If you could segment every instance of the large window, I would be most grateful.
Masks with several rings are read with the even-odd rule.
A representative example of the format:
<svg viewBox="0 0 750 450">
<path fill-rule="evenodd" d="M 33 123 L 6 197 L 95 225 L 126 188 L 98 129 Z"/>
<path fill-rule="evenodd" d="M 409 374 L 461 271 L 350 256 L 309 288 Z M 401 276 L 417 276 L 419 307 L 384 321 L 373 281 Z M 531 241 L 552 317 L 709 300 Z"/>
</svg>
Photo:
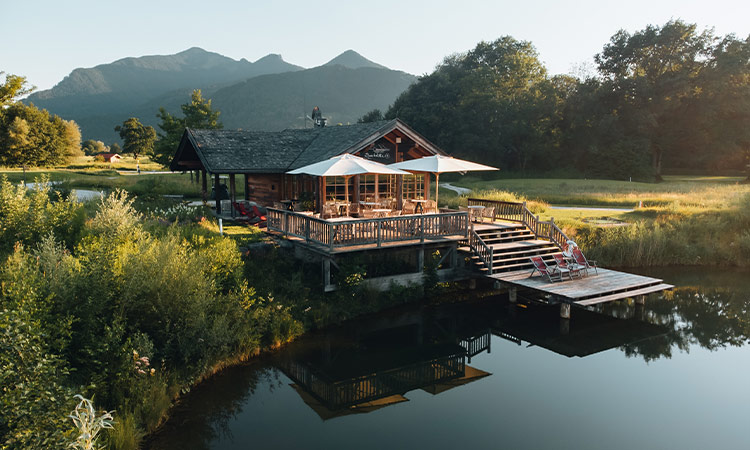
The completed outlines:
<svg viewBox="0 0 750 450">
<path fill-rule="evenodd" d="M 360 175 L 360 201 L 375 201 L 376 189 L 376 175 L 372 174 Z M 382 199 L 395 197 L 395 176 L 391 175 L 378 175 L 377 178 L 378 183 L 377 190 L 378 198 Z"/>
<path fill-rule="evenodd" d="M 424 199 L 424 174 L 413 174 L 409 175 L 403 175 L 403 199 Z"/>
<path fill-rule="evenodd" d="M 343 177 L 326 177 L 325 202 L 330 201 L 337 200 L 341 201 L 345 200 L 345 183 L 349 181 L 349 192 L 350 198 L 353 194 L 353 188 L 350 177 L 348 180 Z"/>
</svg>

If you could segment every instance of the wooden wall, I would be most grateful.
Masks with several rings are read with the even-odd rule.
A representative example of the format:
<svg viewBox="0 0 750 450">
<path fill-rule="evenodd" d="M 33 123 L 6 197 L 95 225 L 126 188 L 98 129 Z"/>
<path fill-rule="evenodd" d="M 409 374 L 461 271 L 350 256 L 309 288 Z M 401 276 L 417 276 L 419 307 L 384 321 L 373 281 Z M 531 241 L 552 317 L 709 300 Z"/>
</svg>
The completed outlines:
<svg viewBox="0 0 750 450">
<path fill-rule="evenodd" d="M 248 199 L 257 203 L 263 206 L 273 206 L 273 202 L 277 202 L 282 200 L 282 174 L 248 174 L 246 177 L 246 190 Z"/>
</svg>

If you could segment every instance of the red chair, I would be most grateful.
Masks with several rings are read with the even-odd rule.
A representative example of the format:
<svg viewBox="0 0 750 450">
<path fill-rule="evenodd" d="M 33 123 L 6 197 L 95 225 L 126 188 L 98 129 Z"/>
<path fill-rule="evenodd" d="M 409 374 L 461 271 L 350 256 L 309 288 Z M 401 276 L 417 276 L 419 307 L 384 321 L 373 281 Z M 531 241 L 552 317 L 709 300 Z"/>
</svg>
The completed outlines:
<svg viewBox="0 0 750 450">
<path fill-rule="evenodd" d="M 574 276 L 580 277 L 583 275 L 585 268 L 576 264 L 569 264 L 563 255 L 559 254 L 554 254 L 553 256 L 556 264 L 558 268 L 567 270 L 569 276 L 572 280 Z"/>
<path fill-rule="evenodd" d="M 261 228 L 267 226 L 267 217 L 260 210 L 256 205 L 252 204 L 251 203 L 249 211 L 244 204 L 238 202 L 234 202 L 233 205 L 234 207 L 242 216 L 247 217 L 249 223 L 257 226 Z"/>
<path fill-rule="evenodd" d="M 598 274 L 596 261 L 591 260 L 587 260 L 584 255 L 580 249 L 576 247 L 572 250 L 573 257 L 578 265 L 582 267 L 587 274 L 588 269 L 594 268 L 596 274 Z"/>
<path fill-rule="evenodd" d="M 537 256 L 538 257 L 531 257 L 530 259 L 534 266 L 534 270 L 532 272 L 529 277 L 533 276 L 537 270 L 551 282 L 558 281 L 563 281 L 562 275 L 564 270 L 557 267 L 549 267 L 542 258 Z"/>
</svg>

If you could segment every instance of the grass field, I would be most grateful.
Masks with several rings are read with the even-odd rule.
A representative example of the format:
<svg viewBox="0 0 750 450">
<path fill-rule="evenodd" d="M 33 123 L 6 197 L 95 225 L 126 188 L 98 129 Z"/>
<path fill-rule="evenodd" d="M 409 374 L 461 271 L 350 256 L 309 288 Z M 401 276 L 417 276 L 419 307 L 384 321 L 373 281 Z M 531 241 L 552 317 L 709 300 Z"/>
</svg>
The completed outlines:
<svg viewBox="0 0 750 450">
<path fill-rule="evenodd" d="M 723 177 L 670 176 L 662 183 L 642 183 L 605 180 L 525 179 L 484 180 L 468 177 L 453 181 L 453 185 L 472 189 L 470 196 L 506 201 L 526 201 L 531 211 L 545 220 L 551 217 L 593 257 L 610 266 L 707 265 L 736 265 L 747 266 L 750 262 L 750 185 L 741 184 L 742 177 Z M 441 204 L 454 207 L 466 203 L 466 196 L 458 196 L 452 191 L 440 189 Z M 587 207 L 619 207 L 632 208 L 633 212 L 578 209 L 563 210 L 553 209 L 549 205 L 559 205 Z"/>
<path fill-rule="evenodd" d="M 188 198 L 200 198 L 200 185 L 187 174 L 166 172 L 158 173 L 144 173 L 164 170 L 163 166 L 152 162 L 145 158 L 141 158 L 140 164 L 141 174 L 136 173 L 136 161 L 131 157 L 125 157 L 122 162 L 113 164 L 94 161 L 93 157 L 84 156 L 78 158 L 69 166 L 46 169 L 31 169 L 24 172 L 18 168 L 0 168 L 0 176 L 5 175 L 11 182 L 16 183 L 23 181 L 30 182 L 43 175 L 47 175 L 52 182 L 61 183 L 61 188 L 65 190 L 80 189 L 110 191 L 114 189 L 123 189 L 135 195 L 152 194 L 161 194 L 182 195 Z M 238 196 L 244 196 L 244 187 L 240 177 L 236 183 Z"/>
</svg>

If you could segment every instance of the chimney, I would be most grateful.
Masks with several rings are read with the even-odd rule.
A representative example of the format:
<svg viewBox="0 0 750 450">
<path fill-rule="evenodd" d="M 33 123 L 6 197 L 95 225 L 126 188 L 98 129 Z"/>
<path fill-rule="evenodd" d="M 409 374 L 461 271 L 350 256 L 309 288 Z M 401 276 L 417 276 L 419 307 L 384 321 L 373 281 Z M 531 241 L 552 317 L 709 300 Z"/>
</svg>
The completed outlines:
<svg viewBox="0 0 750 450">
<path fill-rule="evenodd" d="M 311 116 L 315 127 L 325 127 L 327 119 L 323 117 L 321 112 L 318 106 L 315 106 L 312 112 L 312 116 Z"/>
</svg>

